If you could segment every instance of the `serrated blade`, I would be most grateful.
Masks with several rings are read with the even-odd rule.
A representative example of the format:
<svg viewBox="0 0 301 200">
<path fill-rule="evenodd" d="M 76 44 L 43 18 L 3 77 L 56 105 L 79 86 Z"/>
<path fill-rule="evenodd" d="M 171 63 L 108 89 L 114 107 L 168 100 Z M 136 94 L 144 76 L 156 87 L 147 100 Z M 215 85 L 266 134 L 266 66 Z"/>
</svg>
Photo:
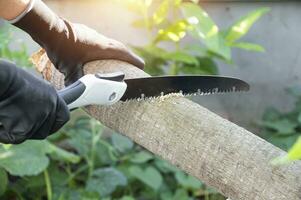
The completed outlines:
<svg viewBox="0 0 301 200">
<path fill-rule="evenodd" d="M 123 101 L 134 99 L 157 97 L 173 93 L 180 93 L 184 95 L 190 95 L 194 94 L 205 95 L 209 94 L 230 92 L 245 91 L 249 91 L 249 84 L 239 79 L 230 77 L 214 76 L 190 76 L 166 76 L 150 77 L 130 79 L 126 79 L 127 89 L 125 93 L 121 99 Z"/>
</svg>

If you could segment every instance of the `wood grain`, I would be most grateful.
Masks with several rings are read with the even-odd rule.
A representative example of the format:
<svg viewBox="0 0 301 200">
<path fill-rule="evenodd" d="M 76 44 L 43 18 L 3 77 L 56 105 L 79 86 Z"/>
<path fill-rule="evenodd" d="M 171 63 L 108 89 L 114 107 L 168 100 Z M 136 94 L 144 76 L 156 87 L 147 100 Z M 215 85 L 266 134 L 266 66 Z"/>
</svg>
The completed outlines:
<svg viewBox="0 0 301 200">
<path fill-rule="evenodd" d="M 273 166 L 269 163 L 273 158 L 286 153 L 246 130 L 224 119 L 205 108 L 183 97 L 173 97 L 163 100 L 131 101 L 123 103 L 118 103 L 110 107 L 90 106 L 85 109 L 90 115 L 109 127 L 127 136 L 137 143 L 183 170 L 189 174 L 194 176 L 213 187 L 226 196 L 234 200 L 296 200 L 301 199 L 301 162 L 298 161 L 286 166 Z M 123 71 L 127 78 L 150 76 L 142 71 L 124 62 L 109 60 L 92 62 L 85 65 L 85 73 Z M 33 57 L 33 61 L 44 77 L 58 88 L 63 88 L 63 76 L 54 69 L 43 51 Z"/>
</svg>

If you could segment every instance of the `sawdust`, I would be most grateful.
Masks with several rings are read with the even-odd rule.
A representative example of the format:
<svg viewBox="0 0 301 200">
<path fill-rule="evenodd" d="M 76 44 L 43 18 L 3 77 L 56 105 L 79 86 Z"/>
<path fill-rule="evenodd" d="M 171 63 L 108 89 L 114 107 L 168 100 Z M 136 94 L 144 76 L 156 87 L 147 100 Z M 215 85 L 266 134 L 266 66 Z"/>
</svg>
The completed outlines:
<svg viewBox="0 0 301 200">
<path fill-rule="evenodd" d="M 181 93 L 172 93 L 168 94 L 155 97 L 145 97 L 134 99 L 127 100 L 125 101 L 126 103 L 135 101 L 142 102 L 157 103 L 161 103 L 169 99 L 174 98 L 180 97 L 184 97 L 186 96 Z"/>
<path fill-rule="evenodd" d="M 159 102 L 162 102 L 171 98 L 179 97 L 183 97 L 185 96 L 181 93 L 169 93 L 171 94 L 164 95 L 159 97 Z"/>
</svg>

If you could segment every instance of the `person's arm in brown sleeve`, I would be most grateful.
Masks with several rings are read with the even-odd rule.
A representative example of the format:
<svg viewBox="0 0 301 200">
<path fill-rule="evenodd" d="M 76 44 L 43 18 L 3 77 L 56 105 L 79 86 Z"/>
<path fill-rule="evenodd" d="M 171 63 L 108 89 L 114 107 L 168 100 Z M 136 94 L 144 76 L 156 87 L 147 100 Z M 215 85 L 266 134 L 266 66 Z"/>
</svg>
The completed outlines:
<svg viewBox="0 0 301 200">
<path fill-rule="evenodd" d="M 90 61 L 106 59 L 114 59 L 124 61 L 132 64 L 142 69 L 144 66 L 144 61 L 127 48 L 125 45 L 115 40 L 106 37 L 100 34 L 84 25 L 72 23 L 58 16 L 40 0 L 31 0 L 28 5 L 21 14 L 11 21 L 13 25 L 18 27 L 28 33 L 38 44 L 45 49 L 49 58 L 58 70 L 65 74 L 65 84 L 68 85 L 80 78 L 83 74 L 82 68 L 84 64 Z"/>
</svg>

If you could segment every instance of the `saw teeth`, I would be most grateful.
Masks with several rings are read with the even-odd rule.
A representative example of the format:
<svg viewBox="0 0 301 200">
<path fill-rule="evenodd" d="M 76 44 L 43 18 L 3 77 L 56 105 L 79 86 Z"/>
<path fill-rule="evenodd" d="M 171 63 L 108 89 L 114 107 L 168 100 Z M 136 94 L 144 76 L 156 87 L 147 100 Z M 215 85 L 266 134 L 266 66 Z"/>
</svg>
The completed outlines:
<svg viewBox="0 0 301 200">
<path fill-rule="evenodd" d="M 245 91 L 245 89 L 241 89 L 234 86 L 231 88 L 223 88 L 225 89 L 218 88 L 214 88 L 210 90 L 204 91 L 203 91 L 200 89 L 199 88 L 196 92 L 192 93 L 183 94 L 183 91 L 181 90 L 177 93 L 170 93 L 172 94 L 176 94 L 184 96 L 196 96 L 198 95 L 205 96 L 218 93 L 219 94 L 223 94 L 231 92 L 240 92 Z M 125 102 L 128 102 L 132 100 L 135 100 L 139 102 L 145 100 L 151 101 L 151 102 L 157 99 L 163 98 L 167 95 L 171 95 L 169 93 L 165 94 L 163 93 L 165 92 L 161 92 L 160 95 L 161 96 L 149 97 L 145 97 L 147 96 L 143 93 L 142 92 L 141 97 L 129 100 L 125 100 Z"/>
</svg>

